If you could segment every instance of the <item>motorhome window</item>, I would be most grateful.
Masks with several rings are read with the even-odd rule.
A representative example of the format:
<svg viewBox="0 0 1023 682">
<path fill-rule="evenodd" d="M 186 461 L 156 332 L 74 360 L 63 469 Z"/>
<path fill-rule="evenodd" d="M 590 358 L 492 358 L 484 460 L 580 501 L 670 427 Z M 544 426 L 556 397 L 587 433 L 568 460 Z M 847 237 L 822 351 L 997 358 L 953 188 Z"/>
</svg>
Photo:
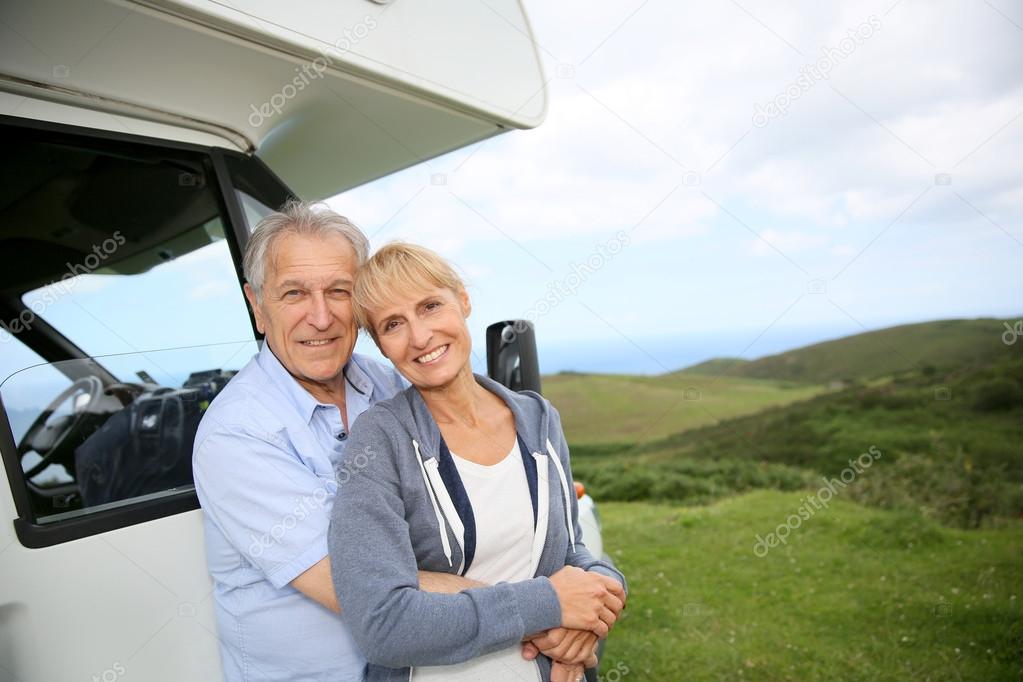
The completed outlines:
<svg viewBox="0 0 1023 682">
<path fill-rule="evenodd" d="M 247 229 L 251 233 L 260 220 L 271 213 L 274 212 L 275 208 L 268 206 L 259 200 L 249 195 L 241 190 L 236 190 L 236 194 L 243 211 Z"/>
<path fill-rule="evenodd" d="M 0 396 L 15 439 L 15 452 L 3 451 L 4 458 L 16 458 L 37 524 L 52 523 L 192 488 L 190 453 L 198 418 L 225 383 L 258 349 L 227 240 L 211 171 L 204 155 L 63 136 L 12 133 L 5 126 L 0 133 L 5 152 L 0 173 L 0 251 L 7 259 L 0 271 L 0 312 L 6 345 L 19 351 L 0 353 Z"/>
<path fill-rule="evenodd" d="M 283 206 L 292 195 L 276 176 L 257 158 L 236 154 L 225 154 L 224 161 L 238 200 L 241 206 L 247 229 L 250 233 L 262 218 Z"/>
</svg>

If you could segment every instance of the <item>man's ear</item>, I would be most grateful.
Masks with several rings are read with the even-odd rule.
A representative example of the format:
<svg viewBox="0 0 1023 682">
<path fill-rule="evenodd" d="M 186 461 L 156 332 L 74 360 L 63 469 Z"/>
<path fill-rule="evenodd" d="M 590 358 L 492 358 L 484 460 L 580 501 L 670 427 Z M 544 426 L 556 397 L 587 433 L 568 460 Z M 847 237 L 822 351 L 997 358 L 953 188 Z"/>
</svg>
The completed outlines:
<svg viewBox="0 0 1023 682">
<path fill-rule="evenodd" d="M 265 333 L 264 329 L 262 309 L 258 301 L 254 290 L 249 283 L 246 282 L 243 287 L 244 294 L 251 308 L 256 324 L 257 329 L 261 334 Z"/>
<path fill-rule="evenodd" d="M 457 295 L 462 308 L 463 315 L 466 319 L 470 316 L 472 309 L 471 301 L 467 292 L 464 288 L 459 291 Z"/>
</svg>

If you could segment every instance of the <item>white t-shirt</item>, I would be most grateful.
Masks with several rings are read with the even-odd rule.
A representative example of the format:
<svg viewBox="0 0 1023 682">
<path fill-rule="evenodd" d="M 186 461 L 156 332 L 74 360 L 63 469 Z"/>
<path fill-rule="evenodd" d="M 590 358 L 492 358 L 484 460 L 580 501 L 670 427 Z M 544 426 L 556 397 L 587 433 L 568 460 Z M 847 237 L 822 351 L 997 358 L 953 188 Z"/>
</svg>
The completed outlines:
<svg viewBox="0 0 1023 682">
<path fill-rule="evenodd" d="M 476 529 L 476 544 L 473 562 L 466 574 L 468 578 L 489 584 L 520 581 L 532 578 L 530 567 L 534 535 L 532 503 L 517 438 L 509 454 L 497 464 L 486 466 L 466 460 L 452 453 L 453 459 L 472 506 Z M 418 682 L 434 681 L 457 682 L 517 682 L 541 680 L 536 661 L 525 661 L 521 655 L 521 645 L 516 645 L 457 665 L 420 667 L 414 670 L 413 677 Z"/>
</svg>

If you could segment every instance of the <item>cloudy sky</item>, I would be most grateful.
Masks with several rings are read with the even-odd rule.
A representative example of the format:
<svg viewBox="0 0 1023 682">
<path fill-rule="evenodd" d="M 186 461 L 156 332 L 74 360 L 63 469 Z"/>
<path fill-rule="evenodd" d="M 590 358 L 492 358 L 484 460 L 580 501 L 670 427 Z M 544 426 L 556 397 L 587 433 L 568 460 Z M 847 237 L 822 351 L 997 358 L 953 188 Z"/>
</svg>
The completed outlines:
<svg viewBox="0 0 1023 682">
<path fill-rule="evenodd" d="M 361 223 L 376 244 L 395 237 L 428 243 L 458 264 L 472 286 L 474 331 L 481 347 L 486 322 L 525 316 L 536 321 L 544 371 L 579 370 L 661 372 L 716 355 L 755 357 L 804 344 L 904 322 L 957 317 L 1023 315 L 1023 6 L 1003 0 L 982 1 L 847 3 L 678 3 L 636 0 L 624 3 L 526 2 L 549 80 L 549 117 L 537 130 L 513 132 L 334 198 L 329 203 Z"/>
</svg>

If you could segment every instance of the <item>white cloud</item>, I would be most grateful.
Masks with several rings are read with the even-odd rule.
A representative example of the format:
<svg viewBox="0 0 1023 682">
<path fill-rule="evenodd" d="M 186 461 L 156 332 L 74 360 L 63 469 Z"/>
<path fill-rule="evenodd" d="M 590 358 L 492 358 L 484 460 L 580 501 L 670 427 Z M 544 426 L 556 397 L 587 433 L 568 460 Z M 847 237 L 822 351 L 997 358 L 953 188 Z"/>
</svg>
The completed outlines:
<svg viewBox="0 0 1023 682">
<path fill-rule="evenodd" d="M 550 81 L 550 117 L 538 130 L 511 133 L 336 198 L 330 202 L 373 233 L 388 223 L 376 240 L 399 236 L 427 243 L 470 270 L 498 279 L 525 268 L 547 281 L 587 254 L 592 244 L 636 225 L 633 246 L 578 293 L 606 319 L 626 319 L 635 334 L 767 325 L 805 289 L 806 276 L 736 222 L 736 217 L 813 275 L 830 277 L 855 260 L 835 286 L 837 292 L 853 292 L 889 320 L 961 313 L 972 300 L 976 315 L 1017 307 L 1023 288 L 1018 262 L 1023 249 L 986 217 L 1021 240 L 1023 132 L 1023 47 L 1019 29 L 984 3 L 911 0 L 862 3 L 657 3 L 635 0 L 625 4 L 566 2 L 528 5 Z M 753 126 L 753 110 L 795 82 L 804 68 L 873 16 L 881 28 L 835 65 L 829 79 L 817 81 L 767 126 Z M 545 329 L 558 338 L 611 332 L 598 320 L 591 329 L 580 306 L 563 305 L 544 319 Z M 513 293 L 479 279 L 482 297 L 497 310 L 520 309 L 543 294 L 542 284 L 525 281 Z M 814 307 L 798 305 L 779 324 L 816 322 Z M 664 315 L 664 300 L 685 300 L 685 315 Z M 941 275 L 945 271 L 972 278 L 969 288 Z M 444 173 L 446 185 L 431 185 L 433 173 Z M 926 265 L 913 256 L 921 247 L 928 253 Z M 950 176 L 950 185 L 935 183 L 939 173 Z"/>
</svg>

